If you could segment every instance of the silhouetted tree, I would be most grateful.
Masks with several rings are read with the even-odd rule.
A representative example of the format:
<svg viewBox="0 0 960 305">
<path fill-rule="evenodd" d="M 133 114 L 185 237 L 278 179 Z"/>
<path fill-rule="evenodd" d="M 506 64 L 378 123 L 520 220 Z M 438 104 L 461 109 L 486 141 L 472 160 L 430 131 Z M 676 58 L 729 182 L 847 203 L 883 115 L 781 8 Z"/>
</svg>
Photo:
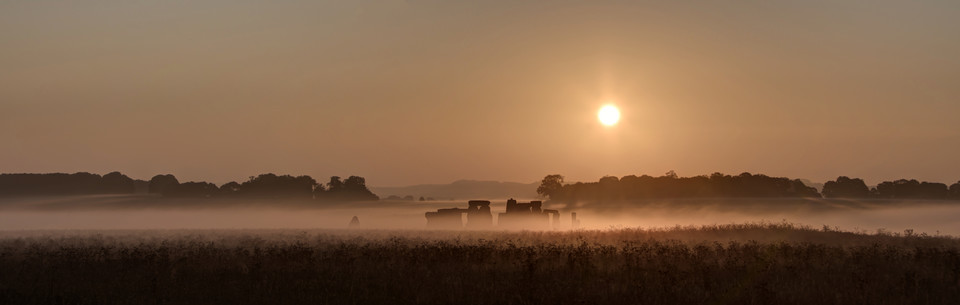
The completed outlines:
<svg viewBox="0 0 960 305">
<path fill-rule="evenodd" d="M 219 187 L 219 195 L 222 196 L 236 196 L 240 191 L 241 185 L 235 181 L 231 181 Z"/>
<path fill-rule="evenodd" d="M 949 197 L 949 193 L 948 186 L 942 183 L 928 182 L 921 182 L 920 189 L 920 198 L 925 199 L 946 199 Z"/>
<path fill-rule="evenodd" d="M 264 174 L 254 177 L 243 183 L 230 182 L 219 188 L 208 182 L 190 182 L 181 184 L 173 174 L 163 174 L 152 177 L 150 181 L 134 180 L 119 172 L 112 172 L 103 176 L 84 172 L 71 174 L 60 173 L 44 174 L 0 174 L 0 196 L 41 195 L 60 195 L 120 193 L 134 193 L 139 189 L 169 197 L 202 197 L 229 196 L 233 198 L 332 198 L 342 200 L 378 200 L 379 198 L 368 189 L 364 177 L 352 176 L 343 181 L 337 176 L 331 177 L 331 191 L 327 191 L 323 186 L 309 176 L 299 176 Z"/>
<path fill-rule="evenodd" d="M 616 185 L 619 181 L 618 177 L 612 176 L 603 176 L 598 182 L 602 185 Z"/>
<path fill-rule="evenodd" d="M 216 196 L 219 190 L 215 184 L 203 182 L 188 182 L 169 186 L 163 192 L 163 197 L 183 197 L 206 198 Z"/>
<path fill-rule="evenodd" d="M 82 172 L 71 174 L 61 173 L 39 174 L 0 174 L 0 195 L 60 195 L 93 194 L 104 193 L 104 186 L 102 178 L 100 175 Z"/>
<path fill-rule="evenodd" d="M 365 184 L 365 178 L 357 176 L 350 176 L 345 180 L 343 185 L 343 189 L 350 192 L 369 192 Z"/>
<path fill-rule="evenodd" d="M 289 198 L 313 198 L 315 188 L 317 184 L 316 180 L 309 176 L 297 176 L 285 175 L 279 176 L 269 173 L 253 177 L 240 185 L 239 190 L 240 195 L 247 197 Z"/>
<path fill-rule="evenodd" d="M 866 198 L 870 196 L 870 191 L 863 180 L 858 178 L 851 179 L 851 178 L 844 176 L 840 176 L 834 181 L 829 181 L 824 184 L 822 193 L 825 198 Z"/>
<path fill-rule="evenodd" d="M 313 193 L 313 198 L 317 199 L 318 198 L 322 198 L 325 192 L 326 192 L 325 188 L 323 184 L 318 183 L 314 186 Z"/>
<path fill-rule="evenodd" d="M 127 194 L 135 192 L 134 180 L 123 174 L 115 171 L 104 175 L 101 180 L 101 191 L 104 193 Z"/>
<path fill-rule="evenodd" d="M 364 178 L 357 176 L 351 176 L 342 182 L 339 176 L 332 176 L 330 179 L 327 190 L 323 192 L 323 197 L 320 198 L 335 200 L 353 201 L 358 200 L 379 200 L 379 197 L 374 194 L 366 187 Z"/>
<path fill-rule="evenodd" d="M 542 197 L 549 197 L 553 194 L 558 193 L 563 187 L 563 183 L 564 177 L 560 175 L 555 174 L 553 175 L 548 175 L 543 178 L 540 185 L 537 189 L 537 193 Z"/>
<path fill-rule="evenodd" d="M 137 185 L 136 181 L 119 172 L 112 172 L 102 176 L 85 172 L 80 172 L 72 174 L 60 173 L 38 174 L 0 174 L 0 195 L 24 195 L 28 196 L 39 195 L 67 195 L 90 194 L 131 194 L 137 191 Z"/>
<path fill-rule="evenodd" d="M 606 201 L 616 201 L 624 198 L 621 191 L 620 182 L 619 178 L 612 176 L 603 176 L 599 181 L 599 189 L 597 190 L 599 193 L 599 198 L 601 202 Z"/>
<path fill-rule="evenodd" d="M 163 194 L 166 189 L 173 186 L 179 185 L 179 181 L 171 174 L 164 175 L 157 175 L 152 178 L 149 183 L 148 192 L 150 193 Z"/>
<path fill-rule="evenodd" d="M 551 200 L 558 200 L 574 203 L 580 201 L 598 202 L 660 198 L 711 197 L 821 197 L 816 189 L 805 185 L 802 181 L 743 173 L 737 176 L 732 176 L 716 173 L 709 176 L 679 177 L 674 173 L 669 172 L 663 176 L 659 177 L 627 175 L 619 179 L 611 176 L 607 176 L 594 183 L 579 183 L 563 185 L 550 196 Z"/>
<path fill-rule="evenodd" d="M 327 184 L 327 191 L 330 192 L 337 192 L 341 191 L 344 187 L 344 184 L 339 176 L 331 176 L 329 181 Z"/>
<path fill-rule="evenodd" d="M 877 185 L 876 190 L 876 196 L 883 198 L 912 199 L 946 199 L 951 195 L 946 184 L 940 183 L 921 182 L 914 180 L 901 179 L 894 181 L 886 181 Z"/>
</svg>

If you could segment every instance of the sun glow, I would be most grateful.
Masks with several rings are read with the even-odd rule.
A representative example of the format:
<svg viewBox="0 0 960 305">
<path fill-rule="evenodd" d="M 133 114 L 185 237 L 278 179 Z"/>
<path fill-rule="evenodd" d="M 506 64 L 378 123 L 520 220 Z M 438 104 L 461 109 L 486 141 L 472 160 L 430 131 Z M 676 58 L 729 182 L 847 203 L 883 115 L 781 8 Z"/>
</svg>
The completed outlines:
<svg viewBox="0 0 960 305">
<path fill-rule="evenodd" d="M 598 113 L 598 118 L 601 123 L 606 126 L 611 126 L 616 125 L 620 118 L 620 113 L 619 109 L 615 106 L 611 105 L 606 105 L 601 108 Z"/>
</svg>

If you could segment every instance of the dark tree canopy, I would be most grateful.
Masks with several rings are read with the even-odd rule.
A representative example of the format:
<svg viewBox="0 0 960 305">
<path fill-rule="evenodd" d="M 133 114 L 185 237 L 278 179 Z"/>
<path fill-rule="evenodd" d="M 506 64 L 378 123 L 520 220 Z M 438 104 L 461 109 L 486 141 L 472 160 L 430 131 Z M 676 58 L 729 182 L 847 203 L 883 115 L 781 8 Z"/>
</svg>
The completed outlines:
<svg viewBox="0 0 960 305">
<path fill-rule="evenodd" d="M 357 192 L 362 192 L 367 190 L 365 183 L 365 178 L 356 176 L 350 176 L 345 180 L 343 190 Z"/>
<path fill-rule="evenodd" d="M 960 200 L 960 181 L 956 182 L 958 183 L 952 184 L 949 188 L 949 197 L 952 199 L 956 199 Z"/>
<path fill-rule="evenodd" d="M 365 178 L 354 175 L 342 180 L 340 176 L 331 176 L 326 186 L 307 176 L 276 175 L 271 173 L 258 175 L 242 183 L 230 182 L 219 187 L 203 181 L 181 183 L 171 174 L 155 175 L 150 181 L 134 180 L 119 172 L 111 172 L 103 176 L 84 172 L 71 174 L 60 173 L 44 174 L 0 174 L 0 196 L 74 195 L 79 194 L 130 194 L 146 188 L 149 192 L 167 197 L 236 198 L 276 198 L 351 201 L 380 200 L 367 188 Z M 629 175 L 624 177 L 604 176 L 596 182 L 564 184 L 564 177 L 556 174 L 544 176 L 537 190 L 538 195 L 555 200 L 569 202 L 585 201 L 606 202 L 654 198 L 719 197 L 820 197 L 821 193 L 800 180 L 746 173 L 734 176 L 716 173 L 707 176 L 681 177 L 671 171 L 659 177 Z M 908 179 L 885 181 L 870 190 L 862 179 L 842 176 L 823 185 L 822 196 L 828 198 L 851 198 L 960 200 L 960 181 L 951 185 Z M 405 196 L 403 200 L 415 200 L 414 196 Z"/>
<path fill-rule="evenodd" d="M 333 200 L 345 201 L 366 200 L 379 200 L 379 198 L 366 187 L 364 177 L 351 176 L 341 181 L 340 177 L 336 176 L 331 177 L 328 189 L 311 177 L 306 175 L 301 176 L 279 175 L 269 173 L 251 177 L 244 183 L 231 182 L 227 183 L 218 188 L 212 184 L 201 182 L 194 183 L 186 188 L 178 188 L 175 192 L 165 193 L 165 196 L 178 197 L 218 197 L 242 199 L 249 198 L 298 199 Z"/>
<path fill-rule="evenodd" d="M 118 172 L 112 172 L 104 176 L 83 172 L 71 174 L 61 173 L 39 174 L 0 174 L 0 195 L 15 196 L 75 195 L 88 194 L 126 194 L 135 192 L 135 181 Z"/>
<path fill-rule="evenodd" d="M 339 192 L 343 190 L 344 188 L 344 184 L 339 176 L 331 176 L 329 181 L 327 184 L 327 191 L 332 192 Z"/>
<path fill-rule="evenodd" d="M 103 192 L 108 193 L 122 194 L 133 193 L 136 191 L 135 181 L 127 176 L 115 171 L 104 175 L 101 180 L 101 188 Z"/>
<path fill-rule="evenodd" d="M 171 174 L 166 174 L 164 175 L 157 175 L 152 178 L 149 182 L 149 193 L 163 194 L 167 188 L 174 187 L 180 184 L 176 177 Z"/>
<path fill-rule="evenodd" d="M 563 187 L 564 177 L 555 173 L 554 175 L 548 175 L 542 179 L 540 186 L 537 188 L 537 192 L 540 196 L 545 197 L 549 197 L 554 194 L 560 191 Z"/>
<path fill-rule="evenodd" d="M 656 198 L 715 197 L 821 197 L 815 188 L 805 186 L 802 181 L 744 173 L 734 177 L 715 172 L 712 176 L 679 177 L 671 171 L 660 177 L 627 175 L 621 178 L 607 176 L 594 183 L 579 183 L 562 185 L 559 175 L 550 175 L 544 178 L 538 191 L 542 195 L 548 195 L 550 199 L 569 202 L 586 201 L 599 202 Z"/>
<path fill-rule="evenodd" d="M 242 183 L 230 182 L 218 187 L 211 183 L 201 181 L 181 183 L 173 174 L 162 174 L 152 177 L 150 181 L 134 180 L 119 172 L 112 172 L 103 176 L 83 172 L 72 174 L 55 173 L 51 174 L 0 174 L 0 195 L 17 196 L 95 194 L 131 194 L 137 191 L 137 185 L 151 193 L 167 197 L 212 198 L 216 197 L 241 199 L 246 198 L 309 199 L 338 200 L 342 201 L 379 200 L 378 196 L 374 194 L 367 188 L 365 178 L 358 176 L 351 176 L 341 181 L 339 176 L 330 177 L 329 190 L 310 176 L 277 175 L 270 173 L 258 175 Z"/>
<path fill-rule="evenodd" d="M 587 183 L 562 184 L 562 175 L 548 175 L 542 181 L 537 194 L 549 196 L 551 200 L 556 200 L 571 203 L 580 201 L 591 202 L 608 202 L 654 198 L 725 197 L 822 197 L 815 188 L 807 186 L 803 181 L 745 173 L 736 176 L 714 173 L 709 176 L 679 177 L 671 171 L 660 177 L 630 175 L 619 178 L 607 175 L 597 182 Z M 824 184 L 822 195 L 826 198 L 931 199 L 938 200 L 949 199 L 960 200 L 960 182 L 949 186 L 947 184 L 904 179 L 883 182 L 871 191 L 862 179 L 843 176 Z"/>
<path fill-rule="evenodd" d="M 372 193 L 365 184 L 365 178 L 357 176 L 351 176 L 342 182 L 338 176 L 332 176 L 330 179 L 327 190 L 322 193 L 322 199 L 351 201 L 358 200 L 379 200 L 379 197 Z"/>
<path fill-rule="evenodd" d="M 920 182 L 916 180 L 899 179 L 901 180 L 883 182 L 877 185 L 875 195 L 880 198 L 909 199 L 946 199 L 951 196 L 947 185 L 942 183 Z"/>
<path fill-rule="evenodd" d="M 270 173 L 268 174 L 262 174 L 256 177 L 250 177 L 250 179 L 240 185 L 239 191 L 243 196 L 250 197 L 289 198 L 313 198 L 314 194 L 314 189 L 318 183 L 311 176 L 298 176 L 284 175 L 280 176 Z"/>
<path fill-rule="evenodd" d="M 238 194 L 240 190 L 241 185 L 236 182 L 233 181 L 226 183 L 219 187 L 219 195 L 224 196 L 234 196 Z"/>
<path fill-rule="evenodd" d="M 848 198 L 865 198 L 870 197 L 870 191 L 863 180 L 858 178 L 851 178 L 844 176 L 840 176 L 834 181 L 829 181 L 825 183 L 822 192 L 824 197 L 829 198 L 835 198 L 839 197 Z"/>
<path fill-rule="evenodd" d="M 169 186 L 163 191 L 163 196 L 168 197 L 198 197 L 209 198 L 217 195 L 219 190 L 215 184 L 203 182 L 187 182 L 181 184 Z"/>
</svg>

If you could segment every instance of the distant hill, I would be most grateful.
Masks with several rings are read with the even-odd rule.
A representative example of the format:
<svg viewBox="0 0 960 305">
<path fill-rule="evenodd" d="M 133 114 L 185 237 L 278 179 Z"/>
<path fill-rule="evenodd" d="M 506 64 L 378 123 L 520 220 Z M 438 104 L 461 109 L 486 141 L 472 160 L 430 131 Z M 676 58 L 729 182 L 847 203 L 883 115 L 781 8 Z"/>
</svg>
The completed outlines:
<svg viewBox="0 0 960 305">
<path fill-rule="evenodd" d="M 540 182 L 526 183 L 490 181 L 459 180 L 448 184 L 427 184 L 397 187 L 370 187 L 371 190 L 382 198 L 387 198 L 392 195 L 402 197 L 408 196 L 431 198 L 438 200 L 502 199 L 507 198 L 532 198 L 537 197 L 536 190 Z"/>
</svg>

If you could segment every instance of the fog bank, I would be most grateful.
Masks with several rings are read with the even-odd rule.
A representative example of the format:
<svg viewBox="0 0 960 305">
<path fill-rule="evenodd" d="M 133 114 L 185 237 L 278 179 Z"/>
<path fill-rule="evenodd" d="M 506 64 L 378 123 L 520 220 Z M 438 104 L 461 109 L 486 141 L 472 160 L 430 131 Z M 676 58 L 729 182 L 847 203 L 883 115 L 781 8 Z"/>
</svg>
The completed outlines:
<svg viewBox="0 0 960 305">
<path fill-rule="evenodd" d="M 427 201 L 329 202 L 325 203 L 305 202 L 175 200 L 130 196 L 77 196 L 68 198 L 33 198 L 25 199 L 7 198 L 0 200 L 0 230 L 92 230 L 139 229 L 331 229 L 346 228 L 351 218 L 357 216 L 363 229 L 423 229 L 427 223 L 423 213 L 443 208 L 466 207 L 466 201 Z M 960 235 L 960 203 L 948 201 L 866 201 L 803 199 L 689 199 L 567 207 L 552 204 L 547 207 L 562 210 L 560 228 L 569 229 L 571 212 L 577 212 L 583 229 L 603 229 L 621 227 L 641 227 L 646 228 L 754 222 L 788 222 L 820 228 L 824 226 L 845 231 L 875 232 L 879 229 L 897 233 L 910 228 L 917 233 Z M 491 206 L 495 219 L 505 208 L 505 201 L 494 200 Z"/>
</svg>

